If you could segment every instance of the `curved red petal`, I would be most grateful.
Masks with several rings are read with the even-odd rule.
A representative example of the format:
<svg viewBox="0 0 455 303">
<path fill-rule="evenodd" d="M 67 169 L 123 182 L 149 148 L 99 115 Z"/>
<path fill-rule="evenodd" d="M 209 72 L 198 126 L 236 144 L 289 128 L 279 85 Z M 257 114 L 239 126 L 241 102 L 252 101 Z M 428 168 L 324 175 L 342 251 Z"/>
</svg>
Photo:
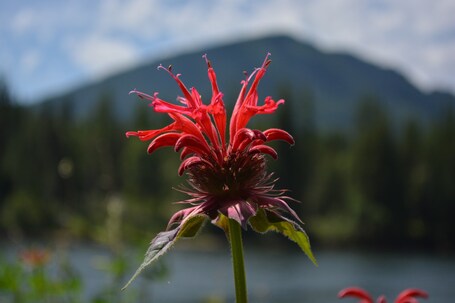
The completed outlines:
<svg viewBox="0 0 455 303">
<path fill-rule="evenodd" d="M 272 129 L 268 129 L 263 132 L 267 139 L 265 141 L 281 140 L 286 142 L 291 145 L 293 145 L 296 143 L 295 142 L 292 136 L 287 132 L 281 129 L 275 128 L 270 128 Z"/>
<path fill-rule="evenodd" d="M 408 303 L 411 298 L 416 297 L 428 298 L 428 293 L 422 290 L 418 289 L 410 288 L 412 289 L 406 289 L 400 293 L 397 297 L 395 301 L 397 303 Z"/>
<path fill-rule="evenodd" d="M 233 150 L 246 150 L 249 145 L 253 146 L 262 144 L 266 141 L 266 137 L 265 136 L 261 131 L 257 130 L 251 130 L 252 132 L 253 133 L 249 132 L 249 134 L 243 138 L 243 140 L 239 138 L 240 141 L 234 146 Z"/>
<path fill-rule="evenodd" d="M 341 298 L 350 297 L 348 296 L 354 297 L 365 300 L 365 303 L 374 303 L 374 302 L 370 295 L 364 290 L 360 288 L 356 287 L 349 287 L 351 288 L 346 288 L 342 290 L 338 293 L 338 297 Z"/>
<path fill-rule="evenodd" d="M 256 140 L 260 140 L 265 142 L 267 139 L 267 138 L 263 132 L 259 130 L 255 129 L 253 131 L 255 135 L 254 139 Z"/>
<path fill-rule="evenodd" d="M 181 136 L 181 133 L 165 133 L 155 138 L 149 145 L 147 150 L 150 155 L 152 153 L 159 148 L 167 146 L 174 146 L 178 140 Z"/>
<path fill-rule="evenodd" d="M 186 158 L 188 156 L 195 153 L 194 152 L 194 151 L 186 147 L 183 147 L 181 151 L 180 158 L 180 160 L 182 160 Z"/>
<path fill-rule="evenodd" d="M 198 156 L 193 156 L 184 160 L 179 167 L 178 172 L 179 175 L 181 176 L 186 169 L 190 168 L 190 167 L 198 164 L 202 164 L 202 163 L 208 166 L 212 167 L 211 163 L 205 160 Z"/>
<path fill-rule="evenodd" d="M 189 134 L 186 134 L 181 136 L 175 144 L 174 150 L 177 152 L 181 150 L 182 148 L 187 147 L 201 154 L 208 154 L 211 152 L 210 151 L 204 143 L 197 137 L 193 135 Z"/>
<path fill-rule="evenodd" d="M 278 154 L 277 153 L 272 147 L 265 145 L 258 145 L 251 147 L 249 150 L 250 153 L 261 153 L 269 155 L 274 159 L 276 159 L 278 158 Z"/>
<path fill-rule="evenodd" d="M 254 139 L 255 135 L 254 131 L 248 128 L 243 128 L 241 129 L 240 129 L 235 133 L 233 138 L 231 139 L 232 145 L 231 147 L 232 151 L 236 151 L 241 143 L 246 139 L 250 140 L 250 141 Z"/>
</svg>

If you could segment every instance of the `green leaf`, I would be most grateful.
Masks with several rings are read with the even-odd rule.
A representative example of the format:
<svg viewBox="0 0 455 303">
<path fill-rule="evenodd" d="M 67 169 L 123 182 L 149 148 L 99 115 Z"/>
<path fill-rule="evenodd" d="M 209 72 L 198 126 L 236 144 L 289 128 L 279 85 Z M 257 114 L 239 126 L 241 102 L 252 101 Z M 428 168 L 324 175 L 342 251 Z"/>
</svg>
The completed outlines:
<svg viewBox="0 0 455 303">
<path fill-rule="evenodd" d="M 203 225 L 207 216 L 198 214 L 187 218 L 177 227 L 175 229 L 158 233 L 156 237 L 152 240 L 150 245 L 146 253 L 143 261 L 132 277 L 125 285 L 122 290 L 126 289 L 132 282 L 144 269 L 146 267 L 155 261 L 161 256 L 168 251 L 171 246 L 181 237 L 187 238 L 195 236 Z"/>
<path fill-rule="evenodd" d="M 220 213 L 217 218 L 216 221 L 212 222 L 214 224 L 224 230 L 226 235 L 229 241 L 230 236 L 229 235 L 229 218 L 224 215 Z"/>
<path fill-rule="evenodd" d="M 285 219 L 274 216 L 268 217 L 266 213 L 263 209 L 259 209 L 255 217 L 250 218 L 249 222 L 253 229 L 258 232 L 263 233 L 271 231 L 279 232 L 286 236 L 291 240 L 298 244 L 299 246 L 311 261 L 317 266 L 317 262 L 311 250 L 309 238 L 305 231 L 301 228 L 299 224 L 288 219 Z"/>
<path fill-rule="evenodd" d="M 181 228 L 181 229 L 178 234 L 178 237 L 188 238 L 192 238 L 195 237 L 204 225 L 206 221 L 207 217 L 204 215 L 196 215 L 187 219 L 186 221 Z"/>
</svg>

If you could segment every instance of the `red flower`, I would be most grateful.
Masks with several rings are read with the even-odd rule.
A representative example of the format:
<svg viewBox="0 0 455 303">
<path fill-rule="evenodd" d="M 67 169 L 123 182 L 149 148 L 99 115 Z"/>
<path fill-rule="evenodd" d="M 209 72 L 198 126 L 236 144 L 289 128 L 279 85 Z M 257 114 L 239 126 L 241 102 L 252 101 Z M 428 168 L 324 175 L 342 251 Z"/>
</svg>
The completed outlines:
<svg viewBox="0 0 455 303">
<path fill-rule="evenodd" d="M 400 293 L 395 300 L 395 303 L 418 303 L 417 297 L 428 298 L 428 294 L 426 292 L 419 289 L 406 289 Z M 364 290 L 360 288 L 354 287 L 349 287 L 351 288 L 346 288 L 340 291 L 338 295 L 339 298 L 344 298 L 349 296 L 354 297 L 361 299 L 360 303 L 374 303 L 373 298 Z M 382 295 L 377 299 L 377 303 L 386 303 L 386 298 Z"/>
<path fill-rule="evenodd" d="M 153 240 L 147 255 L 153 251 L 154 255 L 144 261 L 143 267 L 150 263 L 165 251 L 179 236 L 193 236 L 207 216 L 215 224 L 226 230 L 226 218 L 235 219 L 246 230 L 248 223 L 257 231 L 262 232 L 273 230 L 281 232 L 299 244 L 309 257 L 314 261 L 306 234 L 296 222 L 301 222 L 298 216 L 289 206 L 287 202 L 293 199 L 285 195 L 286 190 L 276 190 L 274 186 L 275 180 L 266 169 L 266 156 L 278 159 L 277 151 L 267 144 L 272 141 L 281 140 L 293 145 L 295 139 L 287 132 L 277 128 L 272 128 L 262 131 L 247 127 L 248 123 L 253 116 L 261 114 L 272 114 L 284 100 L 275 101 L 270 97 L 266 97 L 263 105 L 258 105 L 258 96 L 257 89 L 260 81 L 264 76 L 271 61 L 268 54 L 260 68 L 255 69 L 253 73 L 241 82 L 241 89 L 229 122 L 229 134 L 227 138 L 227 116 L 223 96 L 218 87 L 215 71 L 205 55 L 212 92 L 210 103 L 204 104 L 196 88 L 188 89 L 180 79 L 178 74 L 173 73 L 171 67 L 166 69 L 161 65 L 157 68 L 166 70 L 177 83 L 183 95 L 177 98 L 181 105 L 173 104 L 160 99 L 157 93 L 150 95 L 134 90 L 130 93 L 136 93 L 140 98 L 148 100 L 156 112 L 167 114 L 173 119 L 172 123 L 160 129 L 132 131 L 126 133 L 127 137 L 135 136 L 144 141 L 151 141 L 148 147 L 149 154 L 161 147 L 169 146 L 179 153 L 182 161 L 178 171 L 179 175 L 186 173 L 188 186 L 179 188 L 191 198 L 180 202 L 191 206 L 174 214 L 170 220 L 166 231 L 161 233 Z M 162 247 L 164 242 L 168 245 L 157 250 L 153 244 L 159 242 Z"/>
<path fill-rule="evenodd" d="M 40 267 L 41 267 L 48 263 L 50 258 L 50 252 L 44 249 L 27 249 L 29 250 L 25 250 L 20 253 L 20 258 L 24 264 L 25 264 L 33 268 Z"/>
</svg>

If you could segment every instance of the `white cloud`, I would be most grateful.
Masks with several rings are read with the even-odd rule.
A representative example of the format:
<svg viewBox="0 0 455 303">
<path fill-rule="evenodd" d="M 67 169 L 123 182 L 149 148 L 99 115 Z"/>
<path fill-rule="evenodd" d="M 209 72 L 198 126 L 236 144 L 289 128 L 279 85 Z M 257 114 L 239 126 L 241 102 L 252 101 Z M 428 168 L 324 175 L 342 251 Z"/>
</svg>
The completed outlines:
<svg viewBox="0 0 455 303">
<path fill-rule="evenodd" d="M 73 59 L 92 77 L 99 77 L 116 71 L 132 64 L 136 63 L 138 59 L 136 47 L 120 39 L 110 38 L 105 36 L 94 35 L 79 41 L 74 40 L 68 43 L 67 47 Z"/>
</svg>

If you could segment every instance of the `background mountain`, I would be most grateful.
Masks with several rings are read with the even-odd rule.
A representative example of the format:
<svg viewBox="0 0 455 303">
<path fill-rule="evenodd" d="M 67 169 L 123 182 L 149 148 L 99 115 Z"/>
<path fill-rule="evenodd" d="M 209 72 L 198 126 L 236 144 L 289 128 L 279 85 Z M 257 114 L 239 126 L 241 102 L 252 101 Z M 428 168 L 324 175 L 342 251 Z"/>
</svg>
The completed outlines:
<svg viewBox="0 0 455 303">
<path fill-rule="evenodd" d="M 284 36 L 274 36 L 259 39 L 239 42 L 170 57 L 163 58 L 84 86 L 62 95 L 45 100 L 38 107 L 55 108 L 70 106 L 77 118 L 85 118 L 103 97 L 108 98 L 116 115 L 123 120 L 131 118 L 140 102 L 136 96 L 129 96 L 128 92 L 134 88 L 152 94 L 158 90 L 161 98 L 173 102 L 179 89 L 174 81 L 164 72 L 156 69 L 159 64 L 166 66 L 173 64 L 174 72 L 182 74 L 182 79 L 188 87 L 196 86 L 206 103 L 210 97 L 210 86 L 207 78 L 205 61 L 201 56 L 207 53 L 217 73 L 220 87 L 225 95 L 225 102 L 233 102 L 236 98 L 243 76 L 242 71 L 251 72 L 255 67 L 260 66 L 267 52 L 272 53 L 272 63 L 266 76 L 261 83 L 260 93 L 261 103 L 265 96 L 270 95 L 277 99 L 281 98 L 292 99 L 288 104 L 292 110 L 291 115 L 297 125 L 302 121 L 301 116 L 310 114 L 317 130 L 350 130 L 353 126 L 354 114 L 359 103 L 366 99 L 374 99 L 379 104 L 383 106 L 395 125 L 399 125 L 413 118 L 424 123 L 435 120 L 446 107 L 455 105 L 455 96 L 443 92 L 424 93 L 411 84 L 405 77 L 393 70 L 385 69 L 361 60 L 349 54 L 323 52 L 309 45 Z"/>
</svg>

